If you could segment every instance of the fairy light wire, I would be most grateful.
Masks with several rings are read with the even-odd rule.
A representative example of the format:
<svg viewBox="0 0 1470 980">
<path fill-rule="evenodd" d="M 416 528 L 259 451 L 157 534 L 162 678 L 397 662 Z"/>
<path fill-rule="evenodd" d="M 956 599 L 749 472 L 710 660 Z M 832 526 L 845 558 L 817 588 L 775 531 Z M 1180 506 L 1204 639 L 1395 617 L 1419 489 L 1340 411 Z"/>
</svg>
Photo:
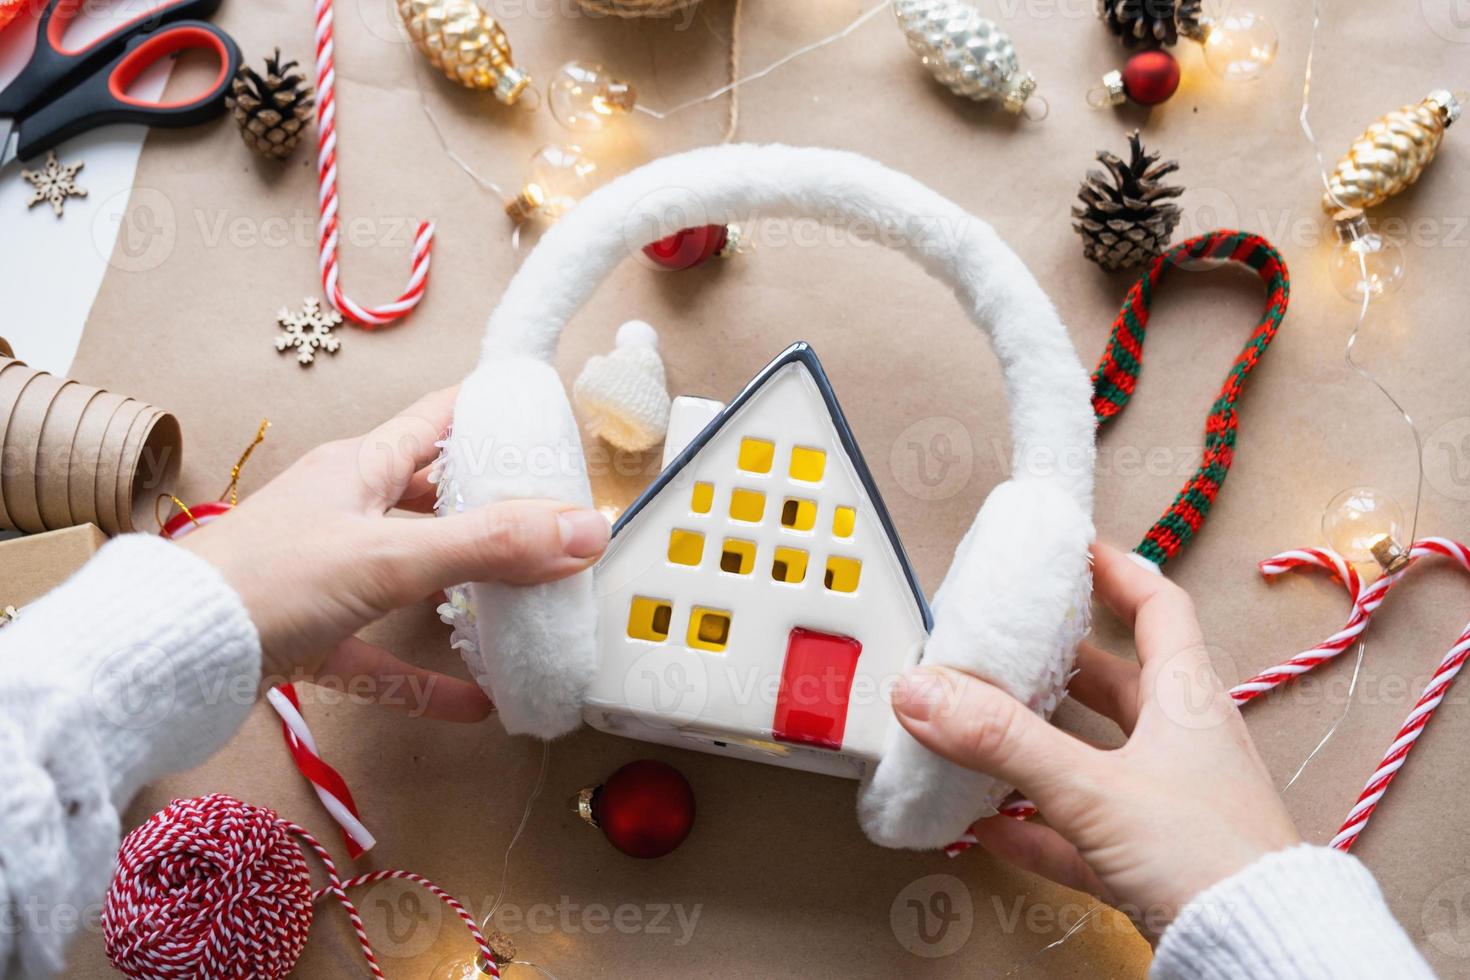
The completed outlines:
<svg viewBox="0 0 1470 980">
<path fill-rule="evenodd" d="M 1365 257 L 1359 252 L 1357 257 L 1363 284 L 1361 303 L 1356 321 L 1345 343 L 1344 360 L 1350 369 L 1372 385 L 1395 409 L 1408 427 L 1415 446 L 1415 462 L 1417 474 L 1408 541 L 1416 540 L 1424 484 L 1423 441 L 1421 434 L 1411 415 L 1398 399 L 1375 374 L 1353 357 L 1358 341 L 1367 323 L 1372 296 Z M 1322 183 L 1329 198 L 1342 210 L 1347 207 L 1333 190 L 1320 144 L 1310 124 L 1311 92 L 1316 48 L 1321 18 L 1321 0 L 1312 0 L 1312 20 L 1302 90 L 1302 99 L 1299 121 L 1301 131 L 1312 148 Z"/>
<path fill-rule="evenodd" d="M 841 29 L 800 47 L 755 72 L 734 79 L 717 89 L 662 110 L 657 110 L 640 103 L 634 106 L 635 110 L 658 120 L 663 120 L 693 107 L 714 101 L 748 83 L 764 78 L 795 60 L 815 51 L 846 38 L 882 12 L 891 7 L 892 0 L 884 0 L 860 15 Z"/>
<path fill-rule="evenodd" d="M 503 904 L 507 888 L 512 852 L 526 830 L 535 804 L 545 787 L 549 766 L 550 742 L 543 740 L 541 758 L 537 778 L 525 805 L 518 825 L 504 852 L 500 880 L 495 898 L 485 915 L 481 925 L 484 931 L 492 928 L 491 922 L 495 914 Z"/>
<path fill-rule="evenodd" d="M 1424 484 L 1423 443 L 1422 436 L 1411 415 L 1389 389 L 1367 368 L 1353 357 L 1359 338 L 1367 324 L 1372 298 L 1366 259 L 1360 251 L 1357 255 L 1362 293 L 1356 319 L 1345 343 L 1343 357 L 1346 364 L 1352 371 L 1372 385 L 1396 410 L 1408 428 L 1415 446 L 1416 482 L 1407 541 L 1416 540 Z M 1321 0 L 1313 0 L 1311 29 L 1302 85 L 1301 107 L 1298 118 L 1300 129 L 1312 149 L 1326 195 L 1341 211 L 1348 208 L 1333 189 L 1321 147 L 1310 122 L 1311 95 L 1317 42 L 1321 20 Z M 1354 669 L 1342 711 L 1283 787 L 1283 792 L 1290 789 L 1335 735 L 1352 708 L 1366 652 L 1366 638 L 1360 638 L 1356 645 Z"/>
<path fill-rule="evenodd" d="M 761 69 L 745 76 L 739 75 L 742 47 L 741 30 L 743 0 L 733 0 L 728 57 L 729 82 L 718 89 L 663 110 L 652 109 L 639 101 L 633 109 L 657 120 L 664 120 L 687 109 L 712 102 L 728 94 L 729 99 L 721 142 L 727 143 L 734 139 L 740 120 L 739 87 L 763 78 L 799 58 L 844 39 L 893 4 L 891 0 L 883 0 L 839 30 L 800 47 Z M 502 185 L 482 174 L 455 150 L 428 99 L 417 59 L 412 59 L 411 69 L 418 92 L 421 110 L 429 122 L 445 156 L 478 186 L 505 201 L 511 198 Z M 518 224 L 512 234 L 512 247 L 519 250 L 521 228 Z"/>
</svg>

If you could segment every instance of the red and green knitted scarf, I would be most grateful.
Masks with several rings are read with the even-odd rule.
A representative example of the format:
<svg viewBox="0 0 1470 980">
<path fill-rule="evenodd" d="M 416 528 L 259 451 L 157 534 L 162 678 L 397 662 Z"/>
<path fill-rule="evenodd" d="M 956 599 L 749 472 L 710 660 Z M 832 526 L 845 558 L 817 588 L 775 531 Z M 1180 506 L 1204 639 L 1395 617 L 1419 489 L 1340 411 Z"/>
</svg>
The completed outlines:
<svg viewBox="0 0 1470 980">
<path fill-rule="evenodd" d="M 1154 260 L 1126 297 L 1093 378 L 1093 408 L 1099 426 L 1115 416 L 1126 406 L 1137 384 L 1142 360 L 1143 346 L 1154 293 L 1167 271 L 1187 263 L 1211 260 L 1241 264 L 1255 270 L 1268 290 L 1264 313 L 1229 372 L 1208 417 L 1201 465 L 1185 484 L 1167 511 L 1150 529 L 1134 551 L 1161 567 L 1181 550 L 1203 523 L 1232 463 L 1239 423 L 1235 405 L 1244 389 L 1246 378 L 1264 353 L 1283 320 L 1289 301 L 1289 276 L 1284 260 L 1271 244 L 1259 236 L 1237 231 L 1216 231 L 1187 240 Z"/>
</svg>

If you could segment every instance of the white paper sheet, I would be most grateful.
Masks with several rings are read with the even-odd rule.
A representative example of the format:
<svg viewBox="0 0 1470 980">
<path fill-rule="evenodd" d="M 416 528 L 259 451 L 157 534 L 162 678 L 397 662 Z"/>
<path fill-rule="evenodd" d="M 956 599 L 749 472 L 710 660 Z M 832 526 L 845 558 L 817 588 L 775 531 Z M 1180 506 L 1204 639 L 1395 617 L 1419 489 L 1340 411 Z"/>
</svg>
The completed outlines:
<svg viewBox="0 0 1470 980">
<path fill-rule="evenodd" d="M 68 371 L 90 310 L 113 252 L 127 207 L 146 127 L 118 124 L 83 134 L 58 147 L 58 159 L 65 163 L 85 161 L 76 183 L 87 190 L 86 198 L 68 198 L 61 219 L 45 203 L 26 209 L 33 188 L 19 173 L 26 164 L 15 160 L 0 170 L 0 336 L 6 337 L 19 357 L 34 366 L 57 374 Z M 35 33 L 34 10 L 29 10 L 0 33 L 0 89 L 19 73 L 34 47 Z M 111 23 L 137 15 L 137 2 L 87 5 L 67 37 L 78 42 L 101 34 Z M 169 76 L 166 63 L 142 75 L 130 90 L 135 96 L 149 100 L 160 96 Z M 30 162 L 31 169 L 44 163 L 44 158 Z"/>
</svg>

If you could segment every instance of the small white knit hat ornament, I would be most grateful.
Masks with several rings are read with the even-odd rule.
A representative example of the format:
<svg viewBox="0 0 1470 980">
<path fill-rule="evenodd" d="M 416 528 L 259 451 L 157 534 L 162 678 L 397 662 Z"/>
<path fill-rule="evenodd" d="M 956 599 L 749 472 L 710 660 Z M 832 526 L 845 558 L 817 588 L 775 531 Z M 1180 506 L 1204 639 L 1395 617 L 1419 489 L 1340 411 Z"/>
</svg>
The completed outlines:
<svg viewBox="0 0 1470 980">
<path fill-rule="evenodd" d="M 667 388 L 665 368 L 657 348 L 658 339 L 655 329 L 645 321 L 633 320 L 623 324 L 617 331 L 614 351 L 606 355 L 596 355 L 590 358 L 574 384 L 573 397 L 589 431 L 619 449 L 632 452 L 648 451 L 663 441 L 668 431 L 671 401 Z"/>
</svg>

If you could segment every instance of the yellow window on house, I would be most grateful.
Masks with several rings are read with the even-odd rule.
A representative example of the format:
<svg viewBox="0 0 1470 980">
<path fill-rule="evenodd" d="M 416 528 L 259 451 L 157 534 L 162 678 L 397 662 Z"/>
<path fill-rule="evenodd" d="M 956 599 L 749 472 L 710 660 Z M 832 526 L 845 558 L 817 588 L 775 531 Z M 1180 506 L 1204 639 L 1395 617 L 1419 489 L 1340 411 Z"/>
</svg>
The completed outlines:
<svg viewBox="0 0 1470 980">
<path fill-rule="evenodd" d="M 729 514 L 733 519 L 750 523 L 760 523 L 763 517 L 765 502 L 765 495 L 759 491 L 737 488 L 732 491 Z"/>
<path fill-rule="evenodd" d="M 809 531 L 814 527 L 817 513 L 817 505 L 815 501 L 796 498 L 786 498 L 783 505 L 781 521 L 782 526 L 792 530 Z"/>
<path fill-rule="evenodd" d="M 722 652 L 728 646 L 731 624 L 731 614 L 727 611 L 699 607 L 695 607 L 691 613 L 687 642 L 691 647 L 712 652 Z"/>
<path fill-rule="evenodd" d="M 666 600 L 636 596 L 632 601 L 627 628 L 627 636 L 636 639 L 658 642 L 666 640 L 669 634 L 672 612 L 672 604 Z"/>
<path fill-rule="evenodd" d="M 804 581 L 808 563 L 808 555 L 805 551 L 787 547 L 777 547 L 772 565 L 772 578 L 777 581 L 794 584 Z"/>
<path fill-rule="evenodd" d="M 710 512 L 712 506 L 714 494 L 714 486 L 710 483 L 701 481 L 694 484 L 691 495 L 691 512 L 698 514 L 706 514 Z"/>
<path fill-rule="evenodd" d="M 702 559 L 704 544 L 704 535 L 697 532 L 680 529 L 675 529 L 671 532 L 668 550 L 668 559 L 673 563 L 689 566 L 698 566 Z"/>
<path fill-rule="evenodd" d="M 826 454 L 821 450 L 797 446 L 792 449 L 789 474 L 792 479 L 804 482 L 817 483 L 821 481 L 824 473 Z"/>
<path fill-rule="evenodd" d="M 857 590 L 860 578 L 861 563 L 858 559 L 833 555 L 828 558 L 824 580 L 825 587 L 830 591 L 846 593 L 851 593 Z"/>
<path fill-rule="evenodd" d="M 856 513 L 854 508 L 845 506 L 838 506 L 834 512 L 832 532 L 835 537 L 844 538 L 852 537 L 855 527 Z"/>
<path fill-rule="evenodd" d="M 751 473 L 764 474 L 771 472 L 774 459 L 774 444 L 770 441 L 746 437 L 741 441 L 738 459 L 738 468 Z"/>
<path fill-rule="evenodd" d="M 721 571 L 743 575 L 750 574 L 755 564 L 756 542 L 738 539 L 727 538 L 723 543 L 720 561 Z"/>
</svg>

